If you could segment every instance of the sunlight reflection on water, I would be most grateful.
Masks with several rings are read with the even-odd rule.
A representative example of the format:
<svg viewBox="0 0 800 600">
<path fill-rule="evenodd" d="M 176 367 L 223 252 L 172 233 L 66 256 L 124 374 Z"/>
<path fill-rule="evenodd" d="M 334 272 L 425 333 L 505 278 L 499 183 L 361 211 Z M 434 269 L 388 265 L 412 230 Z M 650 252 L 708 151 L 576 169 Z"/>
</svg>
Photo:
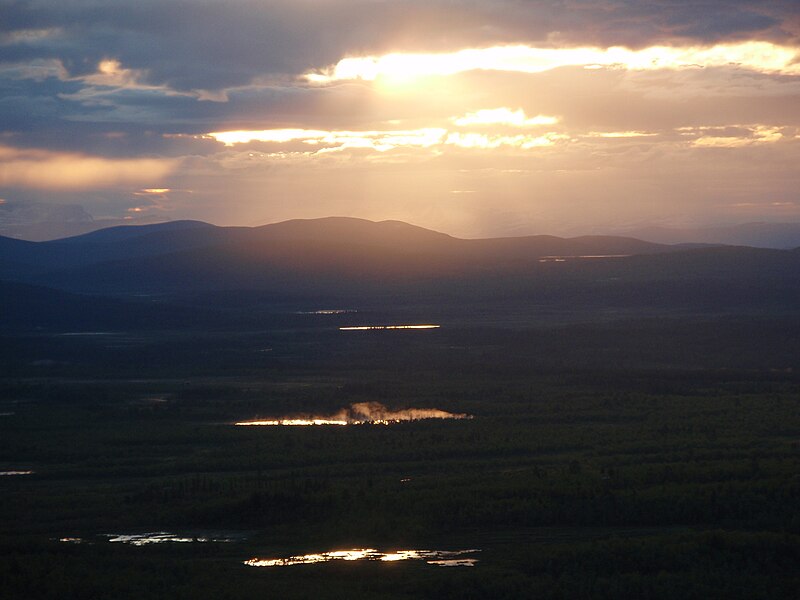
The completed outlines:
<svg viewBox="0 0 800 600">
<path fill-rule="evenodd" d="M 315 419 L 281 419 L 279 420 L 259 420 L 238 422 L 234 425 L 241 426 L 302 426 L 325 425 L 348 425 L 349 421 L 343 420 Z"/>
<path fill-rule="evenodd" d="M 479 559 L 462 556 L 481 552 L 477 549 L 472 549 L 452 551 L 426 550 L 399 550 L 391 552 L 381 552 L 375 549 L 352 549 L 286 557 L 287 558 L 253 558 L 243 562 L 246 566 L 265 567 L 288 566 L 336 561 L 369 561 L 392 562 L 410 560 L 422 560 L 431 565 L 451 567 L 452 566 L 462 566 L 473 567 Z"/>
<path fill-rule="evenodd" d="M 372 401 L 351 404 L 348 408 L 342 409 L 335 414 L 326 416 L 314 415 L 303 415 L 269 420 L 259 419 L 235 422 L 235 426 L 280 426 L 351 425 L 388 425 L 406 421 L 414 421 L 430 419 L 472 419 L 471 415 L 460 413 L 451 413 L 437 409 L 413 408 L 398 410 L 392 410 L 380 403 Z"/>
<path fill-rule="evenodd" d="M 330 315 L 349 314 L 356 313 L 358 310 L 350 309 L 319 309 L 321 310 L 305 311 L 297 311 L 296 315 L 297 314 L 314 315 Z"/>
<path fill-rule="evenodd" d="M 353 326 L 339 327 L 339 331 L 356 331 L 379 330 L 414 330 L 437 329 L 441 327 L 440 325 L 430 324 L 422 324 L 420 325 L 383 325 L 361 326 Z"/>
<path fill-rule="evenodd" d="M 107 331 L 88 331 L 84 332 L 68 332 L 57 334 L 55 335 L 64 337 L 103 336 L 110 336 L 117 335 L 119 332 Z"/>
<path fill-rule="evenodd" d="M 565 262 L 575 260 L 595 259 L 618 258 L 623 258 L 631 256 L 627 254 L 607 254 L 605 255 L 581 255 L 559 256 L 544 256 L 539 259 L 539 263 L 560 262 Z"/>
<path fill-rule="evenodd" d="M 166 532 L 150 532 L 139 534 L 105 534 L 109 542 L 116 543 L 123 543 L 135 546 L 141 546 L 150 544 L 169 543 L 186 543 L 231 542 L 236 541 L 237 536 L 230 534 L 225 534 L 211 535 L 207 534 L 195 536 L 186 534 L 182 535 Z"/>
</svg>

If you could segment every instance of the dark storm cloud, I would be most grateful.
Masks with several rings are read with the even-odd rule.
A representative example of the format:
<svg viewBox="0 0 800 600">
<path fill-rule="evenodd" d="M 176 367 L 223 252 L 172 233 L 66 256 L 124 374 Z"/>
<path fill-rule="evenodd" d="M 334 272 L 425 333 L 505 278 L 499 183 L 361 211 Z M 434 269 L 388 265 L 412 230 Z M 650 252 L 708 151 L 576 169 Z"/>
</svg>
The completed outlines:
<svg viewBox="0 0 800 600">
<path fill-rule="evenodd" d="M 331 64 L 348 53 L 377 53 L 398 48 L 432 50 L 511 42 L 544 43 L 552 36 L 572 44 L 628 45 L 639 46 L 673 40 L 704 42 L 746 38 L 783 39 L 792 34 L 781 27 L 800 13 L 799 3 L 717 0 L 699 3 L 659 1 L 532 2 L 519 0 L 480 2 L 473 0 L 301 0 L 218 2 L 145 0 L 134 3 L 76 0 L 59 2 L 7 1 L 0 3 L 4 17 L 0 26 L 6 33 L 47 29 L 53 33 L 37 38 L 24 36 L 2 48 L 3 62 L 41 58 L 59 58 L 72 77 L 92 73 L 101 59 L 116 58 L 128 69 L 147 69 L 147 82 L 180 90 L 218 90 L 247 84 L 255 77 L 278 74 L 294 75 Z"/>
<path fill-rule="evenodd" d="M 766 8 L 763 3 L 750 0 L 717 0 L 694 2 L 686 2 L 678 0 L 611 0 L 605 2 L 589 3 L 577 2 L 571 3 L 577 14 L 583 13 L 574 28 L 563 31 L 565 37 L 576 42 L 585 41 L 605 45 L 624 45 L 635 47 L 675 41 L 701 43 L 712 43 L 724 41 L 737 41 L 754 37 L 764 40 L 783 40 L 788 34 L 780 28 L 787 14 L 798 11 L 798 7 L 788 2 L 773 2 Z"/>
<path fill-rule="evenodd" d="M 173 134 L 200 135 L 213 130 L 240 128 L 298 126 L 324 120 L 332 120 L 351 125 L 364 116 L 353 109 L 365 104 L 368 91 L 359 86 L 338 86 L 326 89 L 252 87 L 231 93 L 227 102 L 199 101 L 193 96 L 168 94 L 162 90 L 101 88 L 87 92 L 81 82 L 48 78 L 42 81 L 0 78 L 0 132 L 4 132 L 6 141 L 20 147 L 42 147 L 54 150 L 79 151 L 115 156 L 134 155 L 148 152 L 171 155 L 177 146 Z M 179 146 L 188 151 L 185 139 Z"/>
<path fill-rule="evenodd" d="M 72 77 L 94 72 L 99 61 L 105 58 L 117 58 L 126 68 L 148 69 L 148 83 L 167 85 L 176 90 L 207 89 L 216 90 L 248 83 L 254 76 L 277 73 L 300 73 L 315 64 L 337 59 L 356 38 L 367 46 L 382 34 L 368 22 L 348 23 L 350 4 L 327 2 L 237 2 L 231 3 L 186 1 L 156 2 L 146 0 L 133 4 L 82 2 L 65 2 L 49 5 L 27 2 L 8 3 L 2 11 L 10 17 L 3 21 L 5 30 L 55 29 L 53 36 L 39 40 L 24 40 L 7 48 L 3 58 L 7 61 L 17 58 L 59 58 Z"/>
<path fill-rule="evenodd" d="M 669 41 L 708 42 L 749 38 L 786 39 L 792 22 L 800 21 L 800 5 L 795 2 L 756 2 L 752 0 L 717 0 L 695 3 L 680 1 L 614 0 L 539 2 L 516 0 L 293 0 L 258 1 L 142 0 L 133 4 L 106 0 L 66 0 L 55 2 L 28 0 L 0 0 L 0 87 L 3 99 L 0 108 L 0 130 L 25 132 L 52 125 L 53 120 L 100 123 L 107 131 L 138 122 L 171 133 L 195 133 L 228 127 L 248 127 L 253 121 L 290 124 L 299 120 L 301 108 L 306 115 L 343 113 L 341 120 L 367 109 L 369 100 L 359 90 L 328 92 L 292 87 L 298 74 L 333 64 L 348 54 L 379 53 L 394 50 L 446 50 L 503 43 L 628 45 L 638 46 Z M 128 74 L 128 81 L 119 86 L 89 83 L 102 60 L 115 60 Z"/>
</svg>

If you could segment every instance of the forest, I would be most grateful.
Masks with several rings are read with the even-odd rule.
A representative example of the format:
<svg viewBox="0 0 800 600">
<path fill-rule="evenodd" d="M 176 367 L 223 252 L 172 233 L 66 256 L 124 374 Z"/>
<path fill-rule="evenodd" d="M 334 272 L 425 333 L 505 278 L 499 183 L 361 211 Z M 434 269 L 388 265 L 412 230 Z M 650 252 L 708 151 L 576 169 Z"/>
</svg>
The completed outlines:
<svg viewBox="0 0 800 600">
<path fill-rule="evenodd" d="M 99 332 L 95 335 L 69 335 L 44 331 L 4 335 L 4 375 L 0 389 L 0 470 L 31 473 L 0 477 L 0 574 L 5 598 L 41 598 L 791 598 L 800 587 L 800 427 L 797 331 L 790 319 L 689 318 L 479 326 L 456 320 L 435 330 L 344 332 L 335 325 L 347 316 L 330 315 L 331 321 L 254 330 Z M 467 420 L 434 419 L 375 425 L 288 427 L 235 427 L 239 420 L 333 413 L 350 404 L 375 400 L 393 409 L 430 408 L 473 416 Z M 360 561 L 259 568 L 244 565 L 249 558 L 284 557 L 355 548 L 472 550 L 475 566 L 443 568 L 423 561 Z M 167 532 L 191 541 L 139 545 L 111 542 L 117 536 Z"/>
</svg>

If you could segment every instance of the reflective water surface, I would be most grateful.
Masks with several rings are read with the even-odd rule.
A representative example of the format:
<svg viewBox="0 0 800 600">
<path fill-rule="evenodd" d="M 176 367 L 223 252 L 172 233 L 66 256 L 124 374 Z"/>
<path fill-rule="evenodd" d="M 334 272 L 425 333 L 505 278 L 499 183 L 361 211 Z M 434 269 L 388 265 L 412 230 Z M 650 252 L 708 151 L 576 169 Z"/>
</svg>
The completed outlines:
<svg viewBox="0 0 800 600">
<path fill-rule="evenodd" d="M 180 534 L 176 534 L 168 532 L 148 532 L 150 533 L 132 534 L 105 534 L 104 537 L 108 538 L 108 541 L 114 543 L 123 543 L 135 546 L 141 546 L 150 544 L 169 543 L 197 543 L 220 542 L 232 542 L 242 539 L 243 535 L 229 534 L 204 534 L 198 535 Z M 66 541 L 72 538 L 65 538 L 60 541 Z"/>
<path fill-rule="evenodd" d="M 626 254 L 608 254 L 604 255 L 583 255 L 561 256 L 544 256 L 539 259 L 539 263 L 558 262 L 565 262 L 575 260 L 595 259 L 614 258 L 623 258 L 631 255 Z"/>
<path fill-rule="evenodd" d="M 412 421 L 430 419 L 471 419 L 471 415 L 460 413 L 451 413 L 437 409 L 413 408 L 397 410 L 390 409 L 378 402 L 360 402 L 343 409 L 332 415 L 323 416 L 317 415 L 307 415 L 288 417 L 277 419 L 258 419 L 236 422 L 236 426 L 275 426 L 356 425 L 366 424 L 373 425 L 387 425 L 404 421 Z"/>
<path fill-rule="evenodd" d="M 244 561 L 244 565 L 256 567 L 277 567 L 319 563 L 335 561 L 371 561 L 390 562 L 410 560 L 420 560 L 432 565 L 450 567 L 454 566 L 473 567 L 479 559 L 465 556 L 481 552 L 477 549 L 471 549 L 451 551 L 433 550 L 398 550 L 390 552 L 382 552 L 375 549 L 352 549 L 278 558 L 254 558 Z"/>
<path fill-rule="evenodd" d="M 350 309 L 319 309 L 321 310 L 305 311 L 298 311 L 297 314 L 324 315 L 332 315 L 347 314 L 356 313 L 358 310 Z"/>
<path fill-rule="evenodd" d="M 430 324 L 422 324 L 420 325 L 382 325 L 360 326 L 353 326 L 339 327 L 339 331 L 355 331 L 378 330 L 412 330 L 435 329 L 440 328 L 440 325 Z"/>
<path fill-rule="evenodd" d="M 57 334 L 59 336 L 69 337 L 76 336 L 110 336 L 115 335 L 119 332 L 107 331 L 88 331 L 84 332 L 69 332 Z"/>
<path fill-rule="evenodd" d="M 241 426 L 301 426 L 324 425 L 349 425 L 348 421 L 344 420 L 320 419 L 279 419 L 277 420 L 258 420 L 238 422 L 234 425 Z"/>
</svg>

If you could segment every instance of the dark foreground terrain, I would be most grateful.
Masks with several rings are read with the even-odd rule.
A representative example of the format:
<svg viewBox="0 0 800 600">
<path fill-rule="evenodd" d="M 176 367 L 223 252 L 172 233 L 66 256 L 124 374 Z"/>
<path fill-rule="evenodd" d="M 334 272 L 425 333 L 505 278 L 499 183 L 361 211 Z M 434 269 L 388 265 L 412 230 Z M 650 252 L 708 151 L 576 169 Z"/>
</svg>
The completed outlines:
<svg viewBox="0 0 800 600">
<path fill-rule="evenodd" d="M 274 328 L 265 331 L 17 333 L 4 336 L 0 420 L 0 470 L 34 472 L 0 477 L 0 577 L 4 598 L 793 598 L 800 587 L 800 351 L 800 323 L 788 317 L 644 319 L 544 326 L 534 323 L 482 327 L 455 322 L 432 331 L 338 331 L 353 315 L 308 316 L 314 326 Z M 299 414 L 327 414 L 361 401 L 379 401 L 392 408 L 422 407 L 475 415 L 471 420 L 427 420 L 383 426 L 234 427 L 236 420 Z M 242 564 L 252 557 L 283 557 L 351 548 L 477 550 L 475 567 L 439 567 L 422 561 L 333 563 L 257 568 Z M 130 545 L 110 542 L 106 534 L 161 532 L 231 541 Z"/>
<path fill-rule="evenodd" d="M 435 598 L 750 599 L 799 598 L 800 565 L 800 251 L 725 247 L 666 247 L 624 238 L 461 240 L 402 224 L 335 219 L 283 224 L 252 230 L 187 223 L 151 228 L 122 228 L 40 245 L 0 238 L 0 599 L 13 599 Z M 389 410 L 436 409 L 474 418 L 418 420 L 384 425 L 237 427 L 235 421 L 289 417 L 329 417 L 364 402 L 379 402 Z M 358 549 L 409 560 L 336 561 L 286 566 L 249 566 L 248 559 L 280 559 Z M 430 329 L 339 329 L 389 325 L 440 325 Z"/>
</svg>

